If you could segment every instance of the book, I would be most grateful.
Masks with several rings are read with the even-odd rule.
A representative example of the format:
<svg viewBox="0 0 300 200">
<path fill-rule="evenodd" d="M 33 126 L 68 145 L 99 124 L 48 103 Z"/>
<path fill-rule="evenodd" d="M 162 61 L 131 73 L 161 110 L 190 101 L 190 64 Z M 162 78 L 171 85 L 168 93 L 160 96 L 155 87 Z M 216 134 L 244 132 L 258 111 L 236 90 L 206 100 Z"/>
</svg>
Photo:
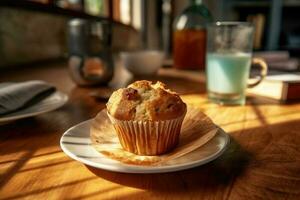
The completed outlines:
<svg viewBox="0 0 300 200">
<path fill-rule="evenodd" d="M 131 9 L 132 9 L 130 0 L 120 0 L 120 22 L 122 22 L 124 24 L 129 24 L 127 25 L 131 24 Z"/>
<path fill-rule="evenodd" d="M 298 70 L 300 65 L 299 60 L 298 58 L 289 58 L 289 59 L 284 61 L 270 62 L 266 64 L 268 64 L 268 68 L 270 69 L 279 70 L 290 71 L 294 71 Z"/>
<path fill-rule="evenodd" d="M 300 100 L 300 73 L 295 73 L 291 74 L 287 74 L 269 75 L 258 85 L 252 88 L 250 88 L 246 91 L 250 94 L 257 95 L 273 99 L 284 102 L 291 100 Z"/>
<path fill-rule="evenodd" d="M 256 57 L 264 59 L 264 60 L 268 65 L 268 67 L 269 69 L 286 71 L 295 71 L 299 69 L 300 63 L 300 62 L 298 58 L 291 58 L 289 52 L 287 51 L 263 51 L 259 52 L 254 52 L 253 56 Z"/>
<path fill-rule="evenodd" d="M 131 21 L 132 25 L 135 29 L 140 30 L 142 26 L 142 0 L 135 0 L 133 1 L 132 2 L 132 7 L 131 11 L 132 11 Z"/>
<path fill-rule="evenodd" d="M 290 57 L 290 55 L 288 51 L 257 51 L 253 53 L 253 56 L 256 57 L 262 58 L 268 63 L 270 63 L 275 62 L 288 60 Z"/>
<path fill-rule="evenodd" d="M 112 14 L 113 20 L 120 22 L 120 13 L 121 15 L 120 10 L 120 0 L 112 0 L 112 12 L 113 12 Z"/>
<path fill-rule="evenodd" d="M 253 23 L 253 24 L 255 28 L 253 44 L 253 48 L 256 49 L 261 49 L 262 47 L 262 43 L 264 30 L 265 24 L 265 15 L 263 14 L 256 14 L 254 15 L 250 15 L 247 17 L 247 21 Z"/>
</svg>

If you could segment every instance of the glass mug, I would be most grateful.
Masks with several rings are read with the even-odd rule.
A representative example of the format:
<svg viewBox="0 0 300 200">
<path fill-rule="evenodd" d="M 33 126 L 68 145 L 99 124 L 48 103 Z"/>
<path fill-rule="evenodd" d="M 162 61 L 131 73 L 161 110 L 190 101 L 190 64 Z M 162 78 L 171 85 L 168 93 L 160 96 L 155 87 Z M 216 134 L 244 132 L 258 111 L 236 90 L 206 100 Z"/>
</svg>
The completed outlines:
<svg viewBox="0 0 300 200">
<path fill-rule="evenodd" d="M 114 70 L 114 66 L 111 49 L 111 39 L 112 35 L 111 30 L 111 23 L 106 21 L 94 21 L 83 19 L 78 19 L 76 18 L 69 21 L 68 26 L 68 32 L 69 70 L 71 77 L 77 84 L 82 86 L 103 85 L 107 84 L 112 78 Z"/>
<path fill-rule="evenodd" d="M 254 30 L 253 26 L 249 23 L 245 22 L 218 22 L 208 25 L 207 31 L 207 43 L 206 66 L 207 89 L 208 93 L 208 98 L 213 102 L 226 105 L 245 105 L 245 95 L 247 87 L 253 87 L 259 84 L 263 80 L 267 73 L 267 65 L 261 58 L 252 58 L 252 50 Z M 260 66 L 261 70 L 259 75 L 256 81 L 252 83 L 248 83 L 251 63 Z"/>
</svg>

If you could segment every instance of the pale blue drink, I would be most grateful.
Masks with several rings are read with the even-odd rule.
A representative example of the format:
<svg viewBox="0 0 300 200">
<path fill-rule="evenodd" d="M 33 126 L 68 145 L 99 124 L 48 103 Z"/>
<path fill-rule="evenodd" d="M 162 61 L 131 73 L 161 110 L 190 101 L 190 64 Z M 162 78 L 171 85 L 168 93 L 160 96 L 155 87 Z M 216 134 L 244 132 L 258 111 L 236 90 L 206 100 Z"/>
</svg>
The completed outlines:
<svg viewBox="0 0 300 200">
<path fill-rule="evenodd" d="M 207 87 L 209 98 L 213 101 L 218 103 L 231 104 L 245 104 L 245 90 L 247 86 L 247 81 L 249 77 L 250 66 L 251 62 L 251 53 L 208 53 L 207 56 L 206 74 L 207 76 Z"/>
</svg>

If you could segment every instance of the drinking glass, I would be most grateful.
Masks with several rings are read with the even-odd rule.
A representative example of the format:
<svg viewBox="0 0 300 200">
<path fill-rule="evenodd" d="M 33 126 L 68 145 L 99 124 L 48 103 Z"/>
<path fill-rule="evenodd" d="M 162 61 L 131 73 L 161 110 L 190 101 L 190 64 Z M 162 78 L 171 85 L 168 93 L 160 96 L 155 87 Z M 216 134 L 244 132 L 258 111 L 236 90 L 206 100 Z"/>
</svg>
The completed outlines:
<svg viewBox="0 0 300 200">
<path fill-rule="evenodd" d="M 76 84 L 83 86 L 100 85 L 104 85 L 108 83 L 113 77 L 114 67 L 111 49 L 111 39 L 112 35 L 111 30 L 111 23 L 107 21 L 94 21 L 83 19 L 79 19 L 75 18 L 70 20 L 68 24 L 68 40 L 69 62 L 69 69 L 71 77 Z"/>
<path fill-rule="evenodd" d="M 267 74 L 267 65 L 261 58 L 252 58 L 252 49 L 254 30 L 253 26 L 249 23 L 245 22 L 217 22 L 208 25 L 207 32 L 207 39 L 206 70 L 207 84 L 208 98 L 212 101 L 219 104 L 244 105 L 245 103 L 245 93 L 247 87 L 253 87 L 259 84 Z M 253 83 L 248 83 L 251 63 L 261 67 L 260 74 Z"/>
</svg>

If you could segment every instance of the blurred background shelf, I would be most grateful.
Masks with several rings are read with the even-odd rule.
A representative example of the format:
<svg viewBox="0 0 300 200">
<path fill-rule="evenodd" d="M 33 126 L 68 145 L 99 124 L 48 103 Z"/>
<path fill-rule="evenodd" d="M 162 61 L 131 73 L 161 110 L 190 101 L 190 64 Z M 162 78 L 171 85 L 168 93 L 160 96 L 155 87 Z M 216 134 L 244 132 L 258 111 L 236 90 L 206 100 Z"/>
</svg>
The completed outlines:
<svg viewBox="0 0 300 200">
<path fill-rule="evenodd" d="M 44 12 L 54 14 L 64 15 L 70 17 L 74 17 L 91 19 L 98 20 L 107 20 L 109 16 L 104 17 L 96 16 L 91 15 L 79 10 L 75 10 L 63 8 L 57 6 L 53 4 L 39 3 L 40 2 L 30 1 L 15 1 L 5 0 L 1 0 L 0 2 L 0 6 L 13 7 L 13 8 L 24 9 L 39 12 Z"/>
<path fill-rule="evenodd" d="M 49 0 L 20 0 L 16 1 L 6 0 L 0 0 L 0 53 L 1 57 L 0 64 L 0 68 L 4 68 L 16 66 L 25 66 L 36 62 L 54 60 L 63 58 L 67 58 L 68 54 L 67 45 L 67 25 L 69 21 L 75 18 L 87 19 L 92 22 L 112 22 L 113 26 L 111 27 L 112 31 L 113 42 L 111 46 L 113 51 L 117 52 L 121 50 L 133 48 L 140 44 L 137 29 L 130 23 L 124 23 L 121 18 L 116 18 L 115 12 L 120 10 L 118 7 L 117 1 L 113 0 Z M 126 38 L 126 44 L 122 41 Z"/>
<path fill-rule="evenodd" d="M 69 18 L 80 18 L 98 21 L 110 21 L 116 24 L 126 26 L 130 26 L 114 19 L 112 10 L 115 8 L 111 0 L 105 1 L 105 7 L 100 15 L 99 13 L 95 14 L 86 12 L 85 10 L 89 10 L 85 6 L 84 1 L 80 0 L 78 5 L 59 4 L 60 1 L 55 1 L 51 0 L 29 1 L 31 0 L 16 0 L 18 1 L 12 0 L 0 0 L 0 7 L 8 7 L 18 9 L 28 10 L 30 11 L 46 13 L 65 16 Z"/>
<path fill-rule="evenodd" d="M 232 20 L 249 21 L 253 22 L 258 32 L 261 32 L 256 39 L 258 44 L 253 46 L 257 50 L 288 50 L 292 55 L 295 52 L 299 53 L 300 47 L 300 28 L 299 24 L 298 19 L 300 19 L 300 14 L 299 10 L 300 6 L 300 0 L 222 0 L 221 6 L 221 10 L 219 18 L 225 20 Z M 293 46 L 293 48 L 286 48 L 290 46 Z"/>
<path fill-rule="evenodd" d="M 273 0 L 232 0 L 231 2 L 235 5 L 233 6 L 244 7 L 262 7 L 271 6 L 273 2 L 271 1 Z M 300 1 L 298 0 L 285 0 L 282 2 L 282 6 L 287 7 L 291 7 L 300 6 Z"/>
</svg>

